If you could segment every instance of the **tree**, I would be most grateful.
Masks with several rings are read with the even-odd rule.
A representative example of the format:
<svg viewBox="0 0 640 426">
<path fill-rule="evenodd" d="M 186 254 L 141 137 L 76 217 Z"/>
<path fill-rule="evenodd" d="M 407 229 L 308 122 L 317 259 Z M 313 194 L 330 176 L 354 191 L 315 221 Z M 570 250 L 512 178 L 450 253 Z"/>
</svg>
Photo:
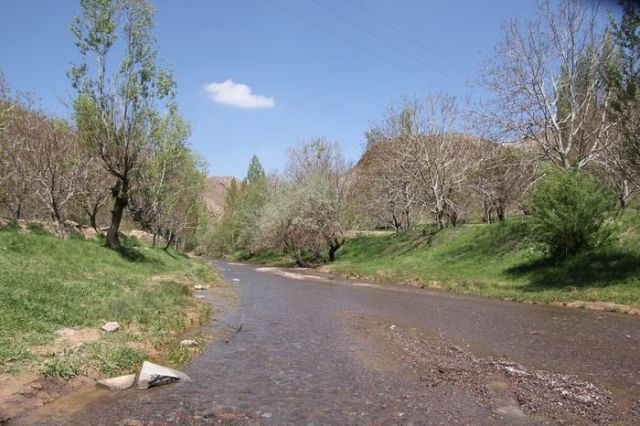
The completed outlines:
<svg viewBox="0 0 640 426">
<path fill-rule="evenodd" d="M 245 180 L 245 185 L 250 185 L 259 181 L 265 179 L 266 176 L 263 168 L 256 154 L 254 154 L 251 159 Z"/>
<path fill-rule="evenodd" d="M 617 195 L 620 206 L 624 208 L 633 192 L 637 189 L 640 170 L 640 27 L 640 8 L 636 2 L 628 1 L 622 1 L 623 14 L 619 23 L 612 18 L 611 22 L 613 38 L 615 46 L 611 63 L 605 75 L 614 94 L 610 109 L 612 119 L 616 124 L 616 143 L 611 146 L 605 161 L 601 162 L 598 170 L 613 187 Z"/>
<path fill-rule="evenodd" d="M 78 193 L 78 181 L 84 169 L 85 165 L 81 160 L 75 133 L 67 124 L 59 120 L 50 119 L 40 114 L 31 113 L 31 118 L 35 123 L 30 128 L 30 132 L 24 134 L 24 143 L 29 164 L 28 173 L 24 178 L 32 180 L 36 186 L 35 193 L 47 208 L 51 215 L 58 225 L 58 232 L 64 240 L 67 236 L 65 226 L 66 213 Z"/>
<path fill-rule="evenodd" d="M 563 168 L 582 168 L 591 162 L 604 156 L 612 140 L 612 130 L 615 123 L 610 120 L 609 107 L 613 93 L 603 73 L 610 61 L 611 52 L 606 31 L 598 31 L 598 8 L 577 0 L 559 1 L 557 10 L 552 10 L 551 0 L 547 0 L 540 4 L 540 19 L 521 25 L 515 20 L 503 26 L 503 38 L 491 60 L 487 62 L 483 74 L 483 85 L 496 94 L 495 100 L 478 114 L 492 123 L 498 129 L 500 138 L 533 140 L 539 145 L 549 160 Z"/>
<path fill-rule="evenodd" d="M 350 214 L 347 198 L 350 184 L 346 163 L 337 144 L 330 143 L 323 139 L 317 139 L 290 150 L 285 175 L 271 193 L 264 208 L 258 224 L 258 244 L 263 247 L 282 248 L 292 255 L 300 267 L 304 264 L 303 253 L 311 253 L 315 261 L 321 261 L 325 249 L 330 261 L 335 260 L 336 253 L 345 242 L 344 230 L 349 226 Z"/>
<path fill-rule="evenodd" d="M 464 216 L 465 211 L 458 195 L 466 183 L 470 171 L 474 164 L 470 155 L 470 139 L 455 132 L 455 127 L 461 116 L 457 100 L 450 96 L 442 93 L 429 95 L 422 100 L 415 99 L 405 100 L 399 108 L 389 108 L 382 124 L 376 131 L 381 135 L 384 143 L 393 145 L 390 151 L 396 156 L 401 165 L 396 172 L 401 176 L 401 181 L 408 183 L 416 182 L 417 186 L 416 198 L 432 215 L 439 229 L 443 228 L 448 224 L 457 225 Z"/>
<path fill-rule="evenodd" d="M 157 118 L 154 122 L 149 149 L 140 161 L 140 165 L 133 174 L 136 185 L 132 188 L 129 205 L 129 210 L 132 216 L 144 230 L 153 234 L 155 243 L 155 237 L 161 233 L 160 222 L 166 207 L 176 195 L 174 191 L 177 190 L 175 183 L 191 175 L 189 167 L 194 164 L 186 142 L 190 134 L 190 129 L 188 124 L 180 115 L 174 107 L 166 116 Z"/>
<path fill-rule="evenodd" d="M 413 208 L 417 201 L 419 190 L 418 182 L 405 172 L 406 165 L 402 156 L 398 155 L 402 141 L 391 141 L 386 139 L 384 135 L 374 129 L 366 132 L 367 138 L 367 149 L 356 167 L 356 182 L 357 190 L 354 195 L 359 198 L 359 205 L 368 209 L 367 214 L 372 215 L 386 225 L 390 224 L 398 233 L 401 229 L 408 229 L 411 224 Z"/>
<path fill-rule="evenodd" d="M 529 154 L 524 149 L 489 141 L 481 141 L 476 147 L 478 162 L 469 179 L 469 186 L 481 196 L 483 205 L 484 219 L 486 223 L 492 223 L 495 219 L 499 221 L 505 221 L 507 213 L 507 208 L 526 193 L 534 181 L 535 159 L 529 158 Z"/>
<path fill-rule="evenodd" d="M 98 220 L 99 212 L 108 204 L 111 199 L 111 193 L 109 189 L 112 178 L 111 174 L 104 168 L 101 160 L 90 153 L 85 149 L 81 149 L 81 158 L 84 163 L 83 171 L 79 179 L 78 185 L 79 185 L 76 201 L 77 207 L 86 215 L 89 220 L 89 224 L 94 230 L 99 231 Z"/>
<path fill-rule="evenodd" d="M 350 223 L 351 215 L 348 200 L 351 179 L 347 172 L 348 168 L 340 148 L 337 144 L 328 142 L 324 137 L 302 144 L 299 148 L 289 149 L 289 158 L 286 173 L 299 194 L 298 199 L 305 201 L 300 205 L 307 206 L 306 210 L 301 212 L 311 223 L 312 232 L 317 233 L 327 248 L 329 261 L 334 261 L 336 253 L 345 242 L 345 237 L 344 233 Z"/>
<path fill-rule="evenodd" d="M 0 180 L 0 201 L 15 220 L 22 219 L 25 215 L 25 210 L 29 207 L 34 207 L 34 181 L 30 178 L 33 170 L 33 160 L 30 156 L 28 140 L 39 131 L 38 126 L 44 123 L 31 110 L 31 105 L 28 99 L 21 96 L 6 100 L 8 113 L 0 141 L 4 155 L 0 156 L 0 167 L 2 171 L 2 176 Z"/>
<path fill-rule="evenodd" d="M 147 0 L 80 0 L 81 11 L 71 28 L 82 58 L 81 63 L 72 67 L 69 73 L 76 95 L 74 105 L 77 127 L 82 139 L 94 149 L 115 181 L 112 188 L 113 206 L 110 225 L 107 234 L 107 245 L 112 248 L 120 248 L 119 230 L 125 208 L 128 206 L 133 176 L 150 147 L 159 101 L 168 100 L 170 105 L 174 95 L 175 85 L 171 76 L 156 66 L 156 55 L 155 41 L 151 33 L 153 26 L 153 9 Z M 108 61 L 121 52 L 122 56 L 119 66 Z"/>
</svg>

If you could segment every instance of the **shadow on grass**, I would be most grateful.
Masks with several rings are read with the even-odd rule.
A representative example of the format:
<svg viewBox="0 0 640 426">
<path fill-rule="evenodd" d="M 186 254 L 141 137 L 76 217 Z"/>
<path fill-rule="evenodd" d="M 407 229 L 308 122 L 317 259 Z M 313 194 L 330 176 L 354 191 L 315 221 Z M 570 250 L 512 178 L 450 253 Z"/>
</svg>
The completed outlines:
<svg viewBox="0 0 640 426">
<path fill-rule="evenodd" d="M 529 279 L 529 283 L 523 290 L 533 292 L 553 288 L 559 289 L 567 287 L 604 287 L 627 280 L 640 277 L 640 254 L 618 250 L 589 253 L 578 255 L 560 262 L 555 262 L 551 259 L 545 258 L 536 260 L 509 268 L 506 272 L 513 277 L 524 277 Z"/>
<path fill-rule="evenodd" d="M 134 247 L 123 246 L 114 250 L 116 252 L 124 259 L 131 262 L 142 263 L 153 263 L 157 261 L 150 259 L 145 256 L 139 251 Z"/>
</svg>

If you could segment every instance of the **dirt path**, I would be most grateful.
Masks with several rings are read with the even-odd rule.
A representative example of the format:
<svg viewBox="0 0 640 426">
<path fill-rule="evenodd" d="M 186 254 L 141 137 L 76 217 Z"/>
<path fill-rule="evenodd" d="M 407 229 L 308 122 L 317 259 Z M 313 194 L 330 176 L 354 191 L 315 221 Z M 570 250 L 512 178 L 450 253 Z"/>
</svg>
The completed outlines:
<svg viewBox="0 0 640 426">
<path fill-rule="evenodd" d="M 527 305 L 421 289 L 387 286 L 323 277 L 296 271 L 282 271 L 218 262 L 227 280 L 238 285 L 240 296 L 237 309 L 211 325 L 219 330 L 243 324 L 242 332 L 230 334 L 228 339 L 211 343 L 206 352 L 184 368 L 196 381 L 155 388 L 145 392 L 133 390 L 101 396 L 77 409 L 67 411 L 60 405 L 54 410 L 35 412 L 29 418 L 18 419 L 18 424 L 315 424 L 452 424 L 613 423 L 632 424 L 640 422 L 640 318 L 629 316 L 548 306 Z"/>
</svg>

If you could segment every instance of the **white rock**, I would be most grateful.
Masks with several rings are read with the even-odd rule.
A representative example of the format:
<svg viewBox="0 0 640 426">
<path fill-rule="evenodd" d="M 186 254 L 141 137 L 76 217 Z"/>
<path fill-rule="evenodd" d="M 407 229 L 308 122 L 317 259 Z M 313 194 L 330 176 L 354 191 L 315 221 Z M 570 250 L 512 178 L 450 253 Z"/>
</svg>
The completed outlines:
<svg viewBox="0 0 640 426">
<path fill-rule="evenodd" d="M 189 339 L 184 339 L 186 340 L 182 340 L 180 343 L 181 346 L 197 346 L 198 344 L 199 343 L 195 340 Z"/>
<path fill-rule="evenodd" d="M 101 328 L 104 331 L 109 333 L 110 332 L 114 332 L 120 329 L 120 327 L 119 323 L 114 321 L 115 322 L 108 322 L 104 324 Z"/>
<path fill-rule="evenodd" d="M 196 290 L 206 290 L 206 287 L 202 285 L 198 284 L 197 284 L 192 287 Z"/>
<path fill-rule="evenodd" d="M 392 330 L 395 330 L 396 329 L 396 325 L 394 324 L 390 326 L 391 331 Z"/>
<path fill-rule="evenodd" d="M 241 281 L 237 278 L 233 278 L 232 281 L 234 282 L 238 282 Z"/>
<path fill-rule="evenodd" d="M 96 383 L 98 384 L 112 390 L 124 390 L 130 388 L 134 384 L 136 376 L 135 374 L 128 375 L 111 378 L 100 380 Z"/>
<path fill-rule="evenodd" d="M 268 419 L 272 417 L 272 413 L 268 412 L 261 414 L 261 417 Z"/>
<path fill-rule="evenodd" d="M 194 297 L 197 299 L 206 299 L 206 296 L 202 295 L 195 295 Z"/>
<path fill-rule="evenodd" d="M 146 361 L 145 361 L 139 374 L 137 385 L 139 389 L 146 389 L 152 386 L 162 385 L 181 380 L 186 381 L 191 381 L 190 377 L 184 373 L 167 367 L 162 366 Z"/>
<path fill-rule="evenodd" d="M 529 376 L 529 373 L 523 370 L 509 366 L 503 366 L 503 368 L 504 370 L 512 375 L 527 376 Z"/>
</svg>

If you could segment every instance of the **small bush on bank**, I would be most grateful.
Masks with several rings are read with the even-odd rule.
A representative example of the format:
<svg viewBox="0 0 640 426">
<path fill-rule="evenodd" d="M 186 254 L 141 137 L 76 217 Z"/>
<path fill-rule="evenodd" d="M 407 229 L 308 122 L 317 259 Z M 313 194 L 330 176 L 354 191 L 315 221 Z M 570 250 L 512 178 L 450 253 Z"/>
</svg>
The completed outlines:
<svg viewBox="0 0 640 426">
<path fill-rule="evenodd" d="M 614 219 L 618 211 L 614 194 L 591 175 L 577 170 L 566 170 L 550 167 L 544 170 L 541 178 L 529 195 L 526 204 L 527 209 L 530 213 L 532 222 L 532 238 L 545 245 L 551 257 L 563 259 L 581 252 L 605 246 L 616 240 L 617 236 Z"/>
</svg>

